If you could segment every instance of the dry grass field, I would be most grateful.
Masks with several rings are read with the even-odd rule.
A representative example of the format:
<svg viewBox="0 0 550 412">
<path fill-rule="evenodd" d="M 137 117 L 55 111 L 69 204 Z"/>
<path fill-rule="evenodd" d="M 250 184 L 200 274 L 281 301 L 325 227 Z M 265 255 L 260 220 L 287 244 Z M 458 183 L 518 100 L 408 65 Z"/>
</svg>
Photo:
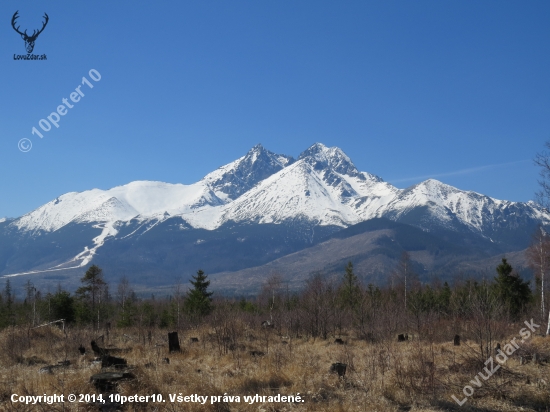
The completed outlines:
<svg viewBox="0 0 550 412">
<path fill-rule="evenodd" d="M 535 336 L 523 343 L 518 351 L 492 376 L 486 380 L 480 379 L 481 387 L 469 382 L 484 368 L 474 341 L 463 341 L 460 346 L 454 346 L 452 341 L 435 343 L 425 339 L 414 339 L 404 342 L 393 340 L 372 343 L 349 336 L 339 335 L 346 344 L 336 344 L 333 338 L 325 340 L 284 336 L 275 330 L 234 323 L 234 334 L 220 334 L 218 329 L 204 326 L 179 332 L 181 352 L 168 353 L 167 330 L 153 330 L 150 337 L 136 329 L 114 329 L 98 341 L 101 347 L 112 348 L 111 355 L 125 358 L 129 365 L 122 371 L 131 374 L 132 379 L 121 380 L 113 390 L 124 396 L 161 394 L 166 402 L 128 403 L 117 409 L 114 405 L 86 403 L 41 404 L 31 405 L 11 402 L 11 395 L 100 394 L 90 381 L 92 375 L 103 371 L 91 349 L 90 341 L 99 337 L 90 329 L 68 328 L 65 334 L 57 325 L 37 329 L 7 328 L 0 334 L 0 410 L 5 411 L 86 411 L 105 410 L 148 411 L 436 411 L 458 410 L 482 412 L 503 411 L 550 411 L 550 337 Z M 240 396 L 240 402 L 211 402 L 210 397 L 205 404 L 170 402 L 170 395 Z M 265 402 L 245 403 L 244 395 L 295 395 L 299 393 L 304 402 Z M 450 396 L 464 399 L 463 388 L 466 384 L 476 390 L 461 407 Z M 345 377 L 328 371 L 335 361 L 347 364 Z M 520 354 L 536 354 L 537 361 L 520 364 Z M 50 372 L 39 373 L 46 365 L 57 365 L 68 360 L 71 365 L 54 367 Z M 77 349 L 82 342 L 87 354 L 81 355 Z M 511 326 L 510 330 L 520 330 L 520 324 Z M 515 336 L 511 334 L 502 345 Z"/>
</svg>

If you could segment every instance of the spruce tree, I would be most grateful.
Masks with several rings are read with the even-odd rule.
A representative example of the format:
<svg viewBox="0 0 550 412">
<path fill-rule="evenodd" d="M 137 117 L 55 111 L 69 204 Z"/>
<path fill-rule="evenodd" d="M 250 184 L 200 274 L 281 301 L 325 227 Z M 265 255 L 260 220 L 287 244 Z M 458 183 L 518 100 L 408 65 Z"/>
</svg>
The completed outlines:
<svg viewBox="0 0 550 412">
<path fill-rule="evenodd" d="M 513 273 L 513 268 L 504 257 L 502 263 L 498 265 L 496 269 L 497 273 L 494 286 L 496 294 L 507 306 L 512 316 L 517 318 L 517 316 L 527 303 L 529 303 L 532 297 L 531 291 L 529 287 L 529 282 L 525 282 L 517 273 Z"/>
<path fill-rule="evenodd" d="M 75 319 L 75 312 L 74 299 L 69 292 L 59 289 L 55 295 L 50 296 L 50 306 L 53 319 L 57 320 L 59 319 L 63 319 L 67 322 L 73 322 Z"/>
<path fill-rule="evenodd" d="M 6 282 L 3 295 L 4 299 L 4 306 L 2 312 L 1 326 L 15 325 L 15 314 L 13 305 L 14 303 L 14 298 L 11 286 L 11 283 L 9 277 Z"/>
<path fill-rule="evenodd" d="M 108 295 L 107 283 L 104 281 L 102 269 L 95 265 L 91 265 L 83 276 L 80 281 L 86 286 L 79 287 L 76 291 L 76 295 L 80 301 L 76 307 L 76 316 L 79 321 L 89 321 L 93 319 L 97 316 L 97 327 L 99 331 L 100 317 L 100 309 L 102 305 L 102 300 L 106 299 Z M 91 308 L 87 306 L 91 302 Z"/>
<path fill-rule="evenodd" d="M 10 281 L 9 277 L 6 281 L 4 292 L 5 297 L 6 305 L 9 310 L 11 310 L 13 303 L 13 295 Z"/>
<path fill-rule="evenodd" d="M 440 314 L 448 314 L 450 310 L 450 306 L 452 294 L 451 288 L 449 286 L 448 282 L 444 282 L 443 288 L 439 292 L 437 300 L 437 309 Z"/>
<path fill-rule="evenodd" d="M 206 315 L 210 313 L 212 309 L 211 301 L 212 301 L 211 297 L 213 293 L 207 290 L 210 283 L 203 271 L 199 269 L 196 276 L 193 276 L 190 282 L 194 287 L 188 291 L 186 301 L 185 299 L 184 307 L 187 312 L 191 314 L 202 315 Z"/>
<path fill-rule="evenodd" d="M 360 296 L 360 291 L 358 279 L 353 270 L 353 265 L 351 261 L 349 261 L 345 268 L 345 272 L 343 280 L 340 289 L 340 296 L 343 307 L 353 308 L 357 306 Z"/>
<path fill-rule="evenodd" d="M 77 289 L 76 293 L 79 297 L 83 298 L 87 298 L 91 300 L 91 308 L 93 312 L 97 304 L 100 299 L 100 295 L 103 291 L 105 289 L 106 283 L 103 278 L 102 269 L 96 265 L 92 265 L 86 272 L 84 276 L 81 278 L 81 282 L 86 285 Z"/>
</svg>

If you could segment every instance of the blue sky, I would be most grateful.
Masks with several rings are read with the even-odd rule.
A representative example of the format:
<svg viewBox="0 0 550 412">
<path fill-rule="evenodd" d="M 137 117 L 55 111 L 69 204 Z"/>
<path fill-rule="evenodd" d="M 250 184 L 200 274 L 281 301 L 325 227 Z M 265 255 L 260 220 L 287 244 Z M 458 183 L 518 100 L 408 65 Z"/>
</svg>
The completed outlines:
<svg viewBox="0 0 550 412">
<path fill-rule="evenodd" d="M 432 177 L 462 189 L 477 191 L 500 199 L 529 201 L 537 189 L 537 171 L 531 160 L 550 136 L 550 2 L 468 1 L 178 1 L 139 2 L 5 1 L 0 2 L 0 216 L 17 217 L 64 193 L 97 188 L 106 189 L 135 180 L 157 180 L 175 183 L 193 183 L 214 169 L 243 155 L 258 142 L 273 151 L 295 156 L 315 142 L 341 147 L 361 170 L 371 172 L 402 188 Z M 85 96 L 41 139 L 30 131 L 52 112 L 78 87 L 91 68 L 103 76 L 92 88 L 81 86 Z M 47 61 L 14 61 L 13 54 L 25 54 L 24 43 L 9 22 L 17 9 L 22 30 L 40 28 L 44 11 L 49 14 L 49 24 L 36 41 L 34 54 L 47 54 Z M 32 150 L 23 154 L 16 146 L 22 137 L 32 140 Z"/>
</svg>

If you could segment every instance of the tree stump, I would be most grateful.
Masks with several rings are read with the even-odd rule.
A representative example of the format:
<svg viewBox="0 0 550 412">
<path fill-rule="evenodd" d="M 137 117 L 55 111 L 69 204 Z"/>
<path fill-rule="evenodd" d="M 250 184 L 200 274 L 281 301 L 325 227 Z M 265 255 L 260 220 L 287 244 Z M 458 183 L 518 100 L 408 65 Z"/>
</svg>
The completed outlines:
<svg viewBox="0 0 550 412">
<path fill-rule="evenodd" d="M 178 335 L 177 331 L 169 333 L 168 332 L 169 348 L 169 353 L 176 352 L 181 352 Z"/>
<path fill-rule="evenodd" d="M 331 373 L 338 373 L 339 378 L 340 377 L 344 377 L 346 372 L 347 366 L 347 364 L 346 364 L 338 362 L 332 364 L 330 370 Z"/>
<path fill-rule="evenodd" d="M 268 320 L 266 320 L 262 322 L 261 325 L 264 328 L 274 328 L 274 324 L 270 321 Z"/>
<path fill-rule="evenodd" d="M 105 355 L 101 357 L 101 362 L 102 368 L 114 366 L 116 368 L 123 368 L 127 366 L 127 362 L 125 359 L 108 355 Z"/>
<path fill-rule="evenodd" d="M 135 379 L 134 375 L 130 373 L 108 372 L 104 372 L 91 376 L 90 380 L 94 385 L 100 392 L 110 392 L 115 390 L 118 382 L 122 380 L 128 380 Z"/>
<path fill-rule="evenodd" d="M 91 342 L 91 346 L 94 353 L 95 354 L 99 356 L 103 356 L 108 354 L 108 352 L 103 348 L 99 347 L 95 341 L 93 339 Z"/>
</svg>

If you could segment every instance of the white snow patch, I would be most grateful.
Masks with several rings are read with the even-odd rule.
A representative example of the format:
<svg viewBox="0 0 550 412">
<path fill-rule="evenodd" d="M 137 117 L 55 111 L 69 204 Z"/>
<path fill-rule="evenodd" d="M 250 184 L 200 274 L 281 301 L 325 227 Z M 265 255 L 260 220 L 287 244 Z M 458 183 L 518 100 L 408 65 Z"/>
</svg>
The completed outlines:
<svg viewBox="0 0 550 412">
<path fill-rule="evenodd" d="M 110 236 L 114 237 L 118 232 L 113 226 L 113 222 L 106 222 L 103 226 L 99 225 L 93 225 L 94 228 L 102 228 L 102 233 L 93 239 L 94 245 L 95 246 L 90 249 L 86 246 L 83 252 L 80 253 L 71 260 L 75 262 L 80 261 L 79 267 L 83 267 L 89 264 L 93 258 L 97 251 L 104 243 L 106 239 Z"/>
</svg>

